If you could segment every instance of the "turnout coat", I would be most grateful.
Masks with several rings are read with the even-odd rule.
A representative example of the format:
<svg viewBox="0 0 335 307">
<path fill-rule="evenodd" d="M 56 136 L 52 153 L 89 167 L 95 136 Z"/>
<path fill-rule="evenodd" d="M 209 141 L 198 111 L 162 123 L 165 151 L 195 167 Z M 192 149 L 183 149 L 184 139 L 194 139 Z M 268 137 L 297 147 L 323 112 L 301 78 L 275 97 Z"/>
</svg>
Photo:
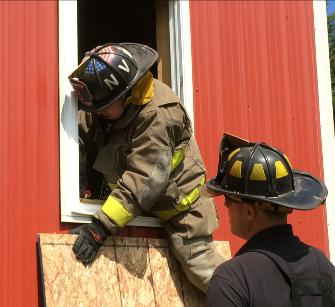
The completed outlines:
<svg viewBox="0 0 335 307">
<path fill-rule="evenodd" d="M 125 112 L 120 119 L 108 123 L 104 128 L 105 142 L 100 145 L 93 167 L 96 171 L 102 173 L 110 189 L 110 193 L 97 215 L 107 228 L 112 229 L 112 224 L 123 227 L 138 215 L 145 213 L 159 217 L 164 221 L 177 219 L 179 215 L 194 211 L 189 218 L 187 234 L 184 229 L 180 232 L 189 237 L 209 235 L 216 229 L 218 224 L 216 211 L 213 201 L 209 199 L 198 201 L 200 197 L 199 187 L 205 183 L 205 167 L 192 133 L 191 123 L 185 110 L 180 100 L 169 87 L 154 78 L 153 83 L 154 92 L 153 99 L 145 105 L 129 105 L 125 108 Z"/>
</svg>

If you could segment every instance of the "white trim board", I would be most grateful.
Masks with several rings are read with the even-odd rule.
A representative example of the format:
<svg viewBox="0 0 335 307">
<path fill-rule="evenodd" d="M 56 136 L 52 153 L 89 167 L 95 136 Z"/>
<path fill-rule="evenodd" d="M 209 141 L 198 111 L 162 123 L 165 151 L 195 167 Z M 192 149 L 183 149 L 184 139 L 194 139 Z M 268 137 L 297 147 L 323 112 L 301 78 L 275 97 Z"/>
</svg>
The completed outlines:
<svg viewBox="0 0 335 307">
<path fill-rule="evenodd" d="M 192 123 L 194 130 L 193 91 L 192 55 L 191 44 L 191 38 L 190 15 L 189 0 L 185 1 L 180 1 L 177 0 L 173 1 L 169 1 L 169 17 L 170 39 L 171 74 L 172 88 L 181 99 L 187 111 Z"/>
<path fill-rule="evenodd" d="M 67 77 L 78 64 L 77 56 L 78 52 L 77 39 L 77 1 L 58 1 L 59 13 L 59 113 L 60 123 L 59 127 L 60 131 L 60 181 L 61 203 L 61 222 L 76 222 L 76 216 L 72 214 L 71 209 L 73 205 L 79 203 L 79 155 L 78 136 L 77 113 L 77 106 L 75 98 L 71 93 L 72 89 Z M 82 217 L 77 221 L 82 223 Z"/>
<path fill-rule="evenodd" d="M 321 141 L 322 145 L 323 164 L 324 178 L 325 183 L 328 188 L 328 193 L 326 210 L 327 214 L 328 235 L 330 259 L 335 264 L 335 191 L 334 187 L 335 179 L 335 148 L 334 125 L 332 102 L 332 97 L 330 71 L 327 22 L 326 1 L 318 1 L 313 1 L 315 38 L 317 73 L 319 102 Z"/>
<path fill-rule="evenodd" d="M 77 103 L 72 93 L 72 89 L 68 80 L 68 76 L 78 64 L 77 53 L 78 55 L 77 16 L 77 1 L 64 1 L 58 0 L 59 12 L 59 87 L 60 147 L 60 176 L 61 208 L 61 222 L 83 223 L 91 221 L 91 215 L 102 205 L 98 203 L 94 204 L 84 204 L 80 202 L 79 193 L 79 156 L 78 133 L 77 110 Z M 183 100 L 186 108 L 193 123 L 193 98 L 192 75 L 191 50 L 190 33 L 189 10 L 189 1 L 176 1 L 170 1 L 169 9 L 170 23 L 169 25 L 173 43 L 170 48 L 173 86 L 177 93 Z M 145 217 L 139 216 L 127 225 L 138 226 L 161 227 L 162 225 L 158 218 Z M 183 83 L 183 79 L 188 81 Z"/>
</svg>

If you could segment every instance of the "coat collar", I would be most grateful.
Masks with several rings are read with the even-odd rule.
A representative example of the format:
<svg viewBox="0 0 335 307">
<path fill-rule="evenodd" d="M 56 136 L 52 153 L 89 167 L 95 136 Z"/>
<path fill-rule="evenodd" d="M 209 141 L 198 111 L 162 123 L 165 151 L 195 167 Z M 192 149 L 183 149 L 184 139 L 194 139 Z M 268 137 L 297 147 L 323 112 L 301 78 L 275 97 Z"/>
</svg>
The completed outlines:
<svg viewBox="0 0 335 307">
<path fill-rule="evenodd" d="M 121 129 L 127 127 L 137 116 L 143 107 L 141 106 L 132 105 L 128 105 L 125 110 L 125 112 L 120 119 L 116 120 L 113 124 L 113 128 L 116 129 Z"/>
<path fill-rule="evenodd" d="M 289 223 L 284 225 L 276 226 L 264 230 L 258 233 L 248 240 L 240 249 L 235 256 L 241 255 L 250 251 L 261 250 L 267 250 L 272 252 L 282 257 L 287 260 L 291 260 L 298 259 L 302 256 L 307 254 L 309 250 L 309 246 L 302 242 L 298 237 L 293 235 L 292 227 Z"/>
</svg>

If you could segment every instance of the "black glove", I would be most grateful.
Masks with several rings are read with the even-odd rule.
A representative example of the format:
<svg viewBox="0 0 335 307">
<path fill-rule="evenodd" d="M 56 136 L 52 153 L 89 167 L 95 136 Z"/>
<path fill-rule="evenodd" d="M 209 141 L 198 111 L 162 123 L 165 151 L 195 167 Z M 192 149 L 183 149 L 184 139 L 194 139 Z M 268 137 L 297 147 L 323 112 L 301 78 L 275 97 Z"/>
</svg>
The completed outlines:
<svg viewBox="0 0 335 307">
<path fill-rule="evenodd" d="M 99 249 L 110 234 L 110 233 L 102 223 L 97 219 L 93 217 L 92 224 L 85 224 L 78 227 L 70 231 L 71 234 L 79 234 L 74 244 L 72 249 L 75 254 L 77 259 L 81 261 L 82 263 L 87 264 L 91 263 L 94 259 Z"/>
</svg>

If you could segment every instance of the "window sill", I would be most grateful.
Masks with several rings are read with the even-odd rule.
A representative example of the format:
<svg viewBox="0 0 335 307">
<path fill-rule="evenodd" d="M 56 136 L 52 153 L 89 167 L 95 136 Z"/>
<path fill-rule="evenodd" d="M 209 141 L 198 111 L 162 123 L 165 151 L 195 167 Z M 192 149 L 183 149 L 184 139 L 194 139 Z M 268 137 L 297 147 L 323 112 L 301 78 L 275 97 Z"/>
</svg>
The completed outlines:
<svg viewBox="0 0 335 307">
<path fill-rule="evenodd" d="M 70 214 L 66 214 L 62 215 L 62 222 L 83 223 L 87 223 L 91 222 L 91 216 L 101 207 L 102 201 L 96 200 L 85 200 L 78 203 L 78 205 L 73 207 Z M 127 224 L 127 226 L 132 226 L 153 227 L 163 227 L 161 220 L 159 218 L 153 217 L 139 216 Z"/>
</svg>

